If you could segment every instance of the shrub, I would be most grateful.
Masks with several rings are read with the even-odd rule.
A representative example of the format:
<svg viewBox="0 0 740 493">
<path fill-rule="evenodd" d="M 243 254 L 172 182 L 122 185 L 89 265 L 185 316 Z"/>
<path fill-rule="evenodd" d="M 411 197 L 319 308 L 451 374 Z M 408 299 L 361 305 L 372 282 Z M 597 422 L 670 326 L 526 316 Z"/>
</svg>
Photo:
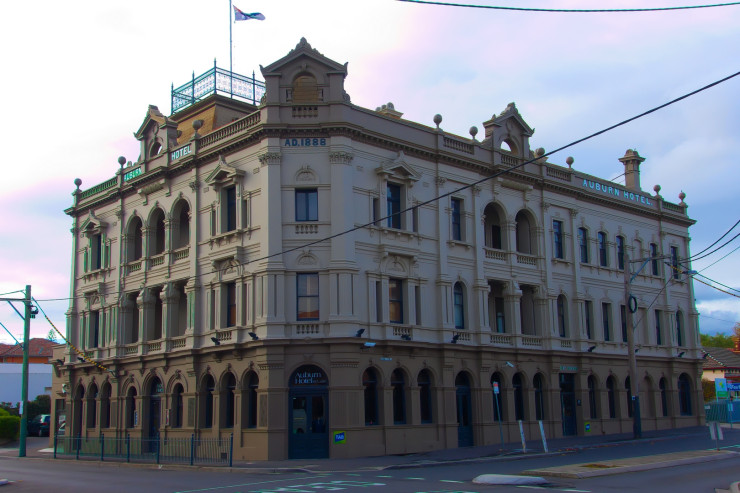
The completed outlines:
<svg viewBox="0 0 740 493">
<path fill-rule="evenodd" d="M 0 408 L 0 417 L 6 416 L 10 416 L 10 413 L 5 409 L 1 407 Z"/>
<path fill-rule="evenodd" d="M 20 429 L 20 418 L 16 416 L 0 416 L 0 439 L 7 439 L 14 440 L 18 438 Z"/>
</svg>

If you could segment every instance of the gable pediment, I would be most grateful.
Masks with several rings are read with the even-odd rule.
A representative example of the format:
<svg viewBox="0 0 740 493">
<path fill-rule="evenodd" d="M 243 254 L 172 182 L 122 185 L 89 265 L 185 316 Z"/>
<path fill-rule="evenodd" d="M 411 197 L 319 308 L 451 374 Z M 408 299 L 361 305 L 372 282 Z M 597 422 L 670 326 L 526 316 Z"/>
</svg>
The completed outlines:
<svg viewBox="0 0 740 493">
<path fill-rule="evenodd" d="M 145 118 L 139 128 L 134 134 L 135 138 L 138 140 L 142 140 L 148 132 L 156 132 L 152 127 L 158 128 L 170 120 L 161 113 L 156 105 L 149 105 Z"/>
<path fill-rule="evenodd" d="M 328 58 L 312 47 L 305 38 L 301 39 L 294 49 L 290 51 L 287 55 L 266 67 L 259 66 L 264 77 L 266 77 L 270 74 L 278 74 L 301 59 L 309 58 L 330 72 L 340 72 L 346 75 L 347 71 L 347 64 L 342 65 Z"/>
<path fill-rule="evenodd" d="M 410 182 L 415 182 L 421 179 L 421 173 L 419 172 L 407 162 L 406 158 L 403 151 L 399 151 L 398 156 L 393 160 L 385 163 L 376 169 L 376 174 L 383 175 Z"/>
<path fill-rule="evenodd" d="M 528 137 L 533 135 L 534 131 L 524 120 L 520 114 L 514 102 L 508 104 L 503 112 L 493 119 L 494 124 L 500 127 L 504 127 L 511 134 L 515 134 L 520 133 Z"/>
<path fill-rule="evenodd" d="M 216 167 L 205 179 L 205 183 L 214 187 L 217 188 L 234 184 L 238 181 L 238 178 L 244 176 L 245 172 L 226 162 L 223 156 L 219 156 L 219 162 Z"/>
<path fill-rule="evenodd" d="M 90 212 L 83 222 L 80 225 L 80 232 L 86 235 L 92 235 L 101 234 L 103 230 L 107 227 L 107 223 L 97 218 L 93 212 Z"/>
</svg>

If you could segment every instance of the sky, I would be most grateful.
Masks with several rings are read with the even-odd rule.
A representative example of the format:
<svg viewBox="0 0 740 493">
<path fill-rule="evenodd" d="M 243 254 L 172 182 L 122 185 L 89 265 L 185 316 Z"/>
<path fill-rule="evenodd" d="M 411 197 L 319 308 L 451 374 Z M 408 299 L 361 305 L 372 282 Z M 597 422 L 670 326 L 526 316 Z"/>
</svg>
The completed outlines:
<svg viewBox="0 0 740 493">
<path fill-rule="evenodd" d="M 478 126 L 513 102 L 534 131 L 530 146 L 551 150 L 740 71 L 740 6 L 647 13 L 561 13 L 523 12 L 415 4 L 390 0 L 235 0 L 235 5 L 245 12 L 262 12 L 267 20 L 233 23 L 233 71 L 248 75 L 286 55 L 304 36 L 317 51 L 340 63 L 349 62 L 346 88 L 354 104 L 372 109 L 390 102 L 410 120 L 429 125 L 437 112 L 443 116 L 442 129 L 467 138 L 470 126 Z M 177 87 L 214 66 L 229 69 L 229 0 L 134 0 L 106 2 L 79 0 L 64 4 L 42 0 L 5 3 L 0 18 L 3 76 L 0 80 L 5 114 L 0 123 L 4 144 L 0 170 L 0 294 L 32 287 L 32 294 L 62 333 L 69 301 L 72 219 L 62 211 L 71 205 L 75 178 L 81 178 L 83 191 L 114 176 L 119 155 L 136 162 L 139 144 L 133 137 L 151 103 L 169 116 L 171 83 Z M 610 180 L 624 172 L 618 159 L 631 147 L 647 160 L 641 166 L 642 189 L 650 192 L 657 183 L 665 200 L 677 203 L 683 190 L 689 215 L 698 222 L 690 228 L 691 252 L 699 252 L 714 242 L 740 219 L 736 185 L 740 176 L 733 153 L 740 141 L 740 76 L 646 117 L 549 157 L 550 162 L 562 165 L 572 155 L 575 169 Z M 696 301 L 702 333 L 729 332 L 740 319 L 740 292 L 720 287 L 731 295 L 695 282 Z M 470 4 L 562 9 L 668 7 L 700 4 L 689 0 L 468 0 Z M 717 252 L 691 265 L 704 277 L 736 289 L 740 288 L 740 253 L 740 237 Z M 24 323 L 7 303 L 0 305 L 0 322 L 20 340 Z M 41 315 L 31 322 L 31 336 L 45 337 L 51 327 Z M 0 326 L 0 343 L 13 341 Z M 740 225 L 726 239 L 740 233 Z"/>
</svg>

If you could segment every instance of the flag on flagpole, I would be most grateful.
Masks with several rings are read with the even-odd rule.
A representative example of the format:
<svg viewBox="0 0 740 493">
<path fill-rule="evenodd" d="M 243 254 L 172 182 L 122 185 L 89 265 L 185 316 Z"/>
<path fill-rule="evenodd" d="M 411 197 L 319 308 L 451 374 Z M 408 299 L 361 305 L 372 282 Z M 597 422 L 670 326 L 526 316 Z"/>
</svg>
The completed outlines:
<svg viewBox="0 0 740 493">
<path fill-rule="evenodd" d="M 257 12 L 253 13 L 245 13 L 243 12 L 235 6 L 233 6 L 234 12 L 234 21 L 241 21 L 253 19 L 261 20 L 265 20 L 265 16 L 262 14 Z"/>
</svg>

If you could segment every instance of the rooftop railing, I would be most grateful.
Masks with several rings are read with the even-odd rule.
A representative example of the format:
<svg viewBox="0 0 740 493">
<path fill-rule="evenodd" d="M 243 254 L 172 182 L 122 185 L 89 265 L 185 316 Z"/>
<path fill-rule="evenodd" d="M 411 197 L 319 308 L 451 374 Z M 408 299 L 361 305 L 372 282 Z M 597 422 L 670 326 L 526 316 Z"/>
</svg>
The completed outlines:
<svg viewBox="0 0 740 493">
<path fill-rule="evenodd" d="M 176 88 L 172 85 L 171 96 L 171 110 L 173 114 L 213 94 L 219 94 L 243 100 L 257 106 L 265 91 L 265 83 L 255 79 L 253 71 L 251 78 L 218 68 L 214 60 L 213 68 L 196 77 L 193 72 L 192 80 Z"/>
</svg>

